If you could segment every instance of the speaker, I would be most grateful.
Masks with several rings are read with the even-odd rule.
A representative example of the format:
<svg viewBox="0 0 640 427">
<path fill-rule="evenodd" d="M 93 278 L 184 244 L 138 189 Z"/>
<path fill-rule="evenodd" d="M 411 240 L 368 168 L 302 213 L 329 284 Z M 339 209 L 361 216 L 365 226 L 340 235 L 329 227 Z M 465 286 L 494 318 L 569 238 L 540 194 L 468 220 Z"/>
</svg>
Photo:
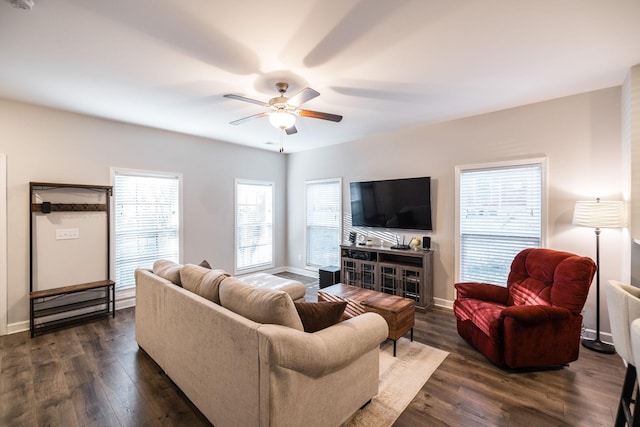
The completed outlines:
<svg viewBox="0 0 640 427">
<path fill-rule="evenodd" d="M 319 288 L 322 289 L 338 283 L 340 283 L 340 268 L 335 266 L 328 266 L 326 267 L 322 267 L 319 271 Z"/>
<path fill-rule="evenodd" d="M 349 235 L 349 241 L 352 245 L 356 243 L 357 235 L 357 233 L 355 232 L 350 232 Z"/>
<path fill-rule="evenodd" d="M 430 249 L 431 243 L 431 238 L 427 236 L 424 236 L 422 240 L 422 248 L 425 249 Z"/>
</svg>

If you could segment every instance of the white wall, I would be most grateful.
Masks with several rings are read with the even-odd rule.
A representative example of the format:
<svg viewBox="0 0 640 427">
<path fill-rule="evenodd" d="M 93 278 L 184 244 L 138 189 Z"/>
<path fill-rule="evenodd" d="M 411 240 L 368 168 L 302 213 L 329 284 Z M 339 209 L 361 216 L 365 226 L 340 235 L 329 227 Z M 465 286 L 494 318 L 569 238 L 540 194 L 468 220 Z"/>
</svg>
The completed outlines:
<svg viewBox="0 0 640 427">
<path fill-rule="evenodd" d="M 286 156 L 275 153 L 174 133 L 109 121 L 0 99 L 0 153 L 6 153 L 7 164 L 8 232 L 8 315 L 9 332 L 23 328 L 28 319 L 29 265 L 29 181 L 110 185 L 110 167 L 176 172 L 183 173 L 184 262 L 199 262 L 206 258 L 213 266 L 233 271 L 234 178 L 275 181 L 275 208 L 282 213 L 286 208 Z M 277 214 L 275 226 L 275 267 L 285 266 L 286 216 Z"/>
<path fill-rule="evenodd" d="M 369 139 L 290 155 L 288 166 L 288 265 L 303 268 L 303 262 L 298 261 L 298 254 L 304 254 L 304 180 L 343 177 L 343 207 L 349 209 L 349 182 L 354 181 L 431 175 L 434 230 L 431 234 L 434 252 L 434 296 L 441 304 L 453 300 L 455 243 L 454 226 L 455 166 L 540 156 L 548 157 L 548 232 L 547 247 L 570 251 L 595 258 L 595 237 L 593 229 L 579 228 L 571 225 L 574 201 L 586 199 L 622 199 L 621 108 L 620 86 L 608 89 L 439 124 L 408 129 Z M 622 279 L 622 248 L 625 243 L 625 232 L 620 230 L 603 230 L 601 238 L 601 283 L 609 279 Z M 592 286 L 585 314 L 586 328 L 595 328 L 595 286 Z M 602 305 L 603 330 L 608 330 L 606 305 Z M 416 232 L 408 235 L 423 235 Z"/>
<path fill-rule="evenodd" d="M 298 254 L 304 254 L 304 180 L 343 177 L 343 207 L 349 208 L 348 186 L 350 181 L 427 175 L 433 178 L 434 231 L 431 235 L 435 252 L 434 295 L 440 302 L 452 301 L 453 295 L 455 244 L 454 227 L 454 166 L 537 156 L 548 156 L 549 205 L 547 246 L 595 257 L 595 238 L 593 230 L 571 226 L 571 217 L 575 199 L 620 199 L 622 195 L 620 87 L 608 89 L 441 124 L 419 127 L 364 140 L 286 156 L 274 153 L 173 133 L 98 119 L 4 100 L 0 100 L 0 153 L 7 153 L 8 217 L 8 320 L 10 327 L 28 321 L 29 242 L 28 182 L 33 181 L 109 184 L 111 167 L 182 172 L 184 179 L 184 262 L 196 262 L 207 259 L 214 265 L 233 271 L 233 178 L 269 180 L 276 182 L 276 209 L 287 215 L 276 215 L 275 265 L 304 269 L 304 259 L 298 262 Z M 601 238 L 601 282 L 611 279 L 629 280 L 622 276 L 625 262 L 623 247 L 628 246 L 628 234 L 623 230 L 603 230 Z M 593 285 L 585 314 L 585 325 L 593 329 L 595 325 L 595 289 Z M 608 330 L 606 307 L 603 303 L 603 331 Z"/>
</svg>

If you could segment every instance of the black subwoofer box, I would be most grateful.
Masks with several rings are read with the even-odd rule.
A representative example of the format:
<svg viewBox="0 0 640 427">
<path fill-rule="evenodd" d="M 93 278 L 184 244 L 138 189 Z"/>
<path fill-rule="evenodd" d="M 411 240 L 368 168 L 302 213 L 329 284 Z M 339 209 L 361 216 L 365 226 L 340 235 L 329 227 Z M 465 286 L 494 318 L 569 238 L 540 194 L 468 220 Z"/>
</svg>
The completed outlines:
<svg viewBox="0 0 640 427">
<path fill-rule="evenodd" d="M 323 267 L 319 269 L 319 288 L 322 289 L 338 283 L 340 282 L 340 268 L 335 266 L 326 266 L 328 267 Z"/>
</svg>

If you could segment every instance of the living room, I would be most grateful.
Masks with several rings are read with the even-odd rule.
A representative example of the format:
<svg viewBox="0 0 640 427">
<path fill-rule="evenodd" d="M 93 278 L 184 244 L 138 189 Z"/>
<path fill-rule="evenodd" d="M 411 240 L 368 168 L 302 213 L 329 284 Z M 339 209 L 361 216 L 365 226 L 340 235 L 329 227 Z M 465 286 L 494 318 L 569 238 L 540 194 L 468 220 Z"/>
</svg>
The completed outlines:
<svg viewBox="0 0 640 427">
<path fill-rule="evenodd" d="M 198 262 L 205 259 L 218 268 L 234 271 L 234 181 L 239 179 L 274 182 L 274 242 L 273 270 L 313 275 L 305 263 L 305 181 L 341 177 L 343 214 L 349 205 L 348 182 L 421 176 L 431 176 L 434 228 L 432 232 L 403 231 L 400 236 L 430 236 L 434 253 L 434 299 L 436 306 L 450 308 L 455 297 L 453 284 L 456 280 L 456 167 L 542 157 L 546 159 L 547 210 L 545 247 L 559 249 L 595 258 L 594 230 L 571 225 L 575 201 L 588 199 L 625 200 L 631 205 L 630 228 L 604 231 L 601 239 L 600 280 L 630 281 L 630 241 L 637 227 L 636 181 L 640 141 L 632 125 L 638 121 L 637 110 L 629 114 L 623 106 L 637 105 L 640 56 L 631 58 L 615 84 L 520 105 L 430 123 L 401 126 L 339 144 L 298 151 L 294 139 L 285 139 L 285 153 L 198 136 L 89 114 L 73 112 L 74 108 L 53 108 L 13 97 L 8 88 L 0 100 L 0 151 L 6 158 L 6 277 L 1 281 L 4 304 L 0 304 L 5 334 L 14 334 L 29 329 L 29 182 L 51 182 L 111 185 L 111 168 L 181 173 L 182 177 L 182 262 Z M 594 285 L 583 313 L 586 329 L 592 334 L 596 326 Z M 611 341 L 606 305 L 601 309 L 604 340 Z M 266 122 L 261 130 L 264 139 L 279 141 L 279 136 Z M 0 23 L 16 18 L 10 5 L 3 3 Z M 326 123 L 329 132 L 337 132 L 341 124 Z M 48 92 L 45 80 L 38 86 L 45 97 Z M 209 126 L 229 126 L 226 118 Z M 228 104 L 230 117 L 242 117 Z M 118 302 L 118 309 L 131 304 L 131 299 Z M 32 13 L 45 6 L 37 2 Z M 636 39 L 630 38 L 629 45 L 637 47 Z M 0 44 L 0 51 L 8 49 L 7 44 Z M 341 110 L 330 104 L 329 111 Z"/>
</svg>

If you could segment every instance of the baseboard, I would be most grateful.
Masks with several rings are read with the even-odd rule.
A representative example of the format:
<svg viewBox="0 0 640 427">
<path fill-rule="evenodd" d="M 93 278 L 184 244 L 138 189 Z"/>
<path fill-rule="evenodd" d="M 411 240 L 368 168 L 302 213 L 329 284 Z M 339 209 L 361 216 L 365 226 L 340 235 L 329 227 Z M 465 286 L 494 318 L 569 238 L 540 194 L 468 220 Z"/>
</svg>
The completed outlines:
<svg viewBox="0 0 640 427">
<path fill-rule="evenodd" d="M 254 271 L 247 273 L 243 273 L 235 276 L 240 277 L 256 273 L 276 274 L 288 271 L 289 270 L 285 267 L 276 267 L 264 270 Z"/>
<path fill-rule="evenodd" d="M 129 287 L 122 289 L 118 289 L 116 292 L 116 311 L 120 309 L 126 308 L 130 307 L 135 306 L 135 300 L 136 290 L 134 286 Z"/>
<path fill-rule="evenodd" d="M 116 311 L 127 308 L 132 307 L 134 307 L 136 302 L 135 295 L 131 297 L 121 298 L 116 300 Z"/>
<path fill-rule="evenodd" d="M 600 334 L 600 340 L 605 343 L 612 345 L 614 345 L 613 343 L 613 339 L 611 333 L 601 331 Z M 591 329 L 585 329 L 583 333 L 582 338 L 589 339 L 595 339 L 596 337 L 596 331 Z"/>
<path fill-rule="evenodd" d="M 30 327 L 30 323 L 27 319 L 27 321 L 18 322 L 10 324 L 7 325 L 7 334 L 12 334 L 27 331 L 29 331 Z"/>
<path fill-rule="evenodd" d="M 311 278 L 318 279 L 318 271 L 316 270 L 312 270 L 302 269 L 291 267 L 284 267 L 282 272 L 288 272 L 305 276 Z"/>
<path fill-rule="evenodd" d="M 444 308 L 453 309 L 453 301 L 448 300 L 439 298 L 434 298 L 434 304 L 435 306 Z"/>
</svg>

